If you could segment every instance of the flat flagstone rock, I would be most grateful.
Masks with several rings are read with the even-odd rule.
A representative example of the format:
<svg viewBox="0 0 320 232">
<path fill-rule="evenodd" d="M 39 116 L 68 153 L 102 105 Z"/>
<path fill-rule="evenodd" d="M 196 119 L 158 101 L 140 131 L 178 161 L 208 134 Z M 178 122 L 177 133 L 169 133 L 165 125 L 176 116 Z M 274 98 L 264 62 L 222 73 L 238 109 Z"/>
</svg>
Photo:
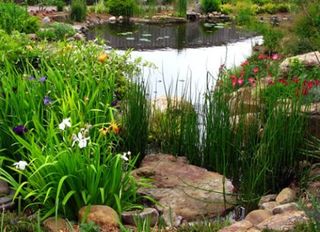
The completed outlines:
<svg viewBox="0 0 320 232">
<path fill-rule="evenodd" d="M 272 216 L 272 214 L 271 212 L 266 210 L 259 209 L 257 210 L 252 211 L 246 216 L 245 220 L 249 221 L 254 225 L 256 225 L 260 223 L 268 218 Z"/>
<path fill-rule="evenodd" d="M 175 215 L 174 221 L 178 218 L 188 221 L 192 221 L 206 217 L 212 217 L 224 214 L 227 209 L 231 208 L 236 199 L 232 195 L 234 188 L 230 180 L 217 173 L 208 171 L 203 168 L 188 164 L 187 160 L 183 157 L 175 157 L 171 155 L 161 154 L 153 154 L 145 157 L 142 162 L 141 167 L 133 171 L 133 176 L 138 179 L 141 177 L 147 177 L 153 179 L 153 186 L 149 188 L 140 188 L 138 193 L 150 196 L 158 201 L 157 209 L 165 214 L 170 214 Z M 225 188 L 226 197 L 223 196 L 224 188 Z"/>
</svg>

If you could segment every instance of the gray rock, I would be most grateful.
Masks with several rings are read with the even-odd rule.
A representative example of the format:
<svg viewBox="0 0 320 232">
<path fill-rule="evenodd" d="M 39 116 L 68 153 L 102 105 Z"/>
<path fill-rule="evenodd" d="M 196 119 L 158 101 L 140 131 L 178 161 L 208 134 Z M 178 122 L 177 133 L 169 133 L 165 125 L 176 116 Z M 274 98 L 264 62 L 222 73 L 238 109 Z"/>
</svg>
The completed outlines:
<svg viewBox="0 0 320 232">
<path fill-rule="evenodd" d="M 110 24 L 111 23 L 115 23 L 116 21 L 117 20 L 115 16 L 111 16 L 109 19 Z"/>
<path fill-rule="evenodd" d="M 81 33 L 76 33 L 73 37 L 74 39 L 80 41 L 80 40 L 83 41 L 85 40 L 85 36 Z"/>
<path fill-rule="evenodd" d="M 0 180 L 0 196 L 9 194 L 10 191 L 8 183 L 2 180 Z"/>
<path fill-rule="evenodd" d="M 134 211 L 126 211 L 121 214 L 122 219 L 124 223 L 124 224 L 131 225 L 135 225 L 135 220 L 143 220 L 147 218 L 149 219 L 151 227 L 152 225 L 153 227 L 156 223 L 157 224 L 159 218 L 159 214 L 157 210 L 154 208 L 145 208 L 141 211 L 136 210 Z"/>
<path fill-rule="evenodd" d="M 51 19 L 47 16 L 43 18 L 42 21 L 43 24 L 49 24 L 51 21 Z"/>
</svg>

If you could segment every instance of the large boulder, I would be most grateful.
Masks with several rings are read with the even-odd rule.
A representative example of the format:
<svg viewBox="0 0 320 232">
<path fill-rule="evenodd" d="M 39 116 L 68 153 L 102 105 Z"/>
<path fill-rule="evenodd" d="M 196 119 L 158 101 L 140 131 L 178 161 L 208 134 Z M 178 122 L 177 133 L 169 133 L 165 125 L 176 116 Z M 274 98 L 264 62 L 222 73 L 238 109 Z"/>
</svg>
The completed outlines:
<svg viewBox="0 0 320 232">
<path fill-rule="evenodd" d="M 293 62 L 296 60 L 303 64 L 304 66 L 309 67 L 313 67 L 317 66 L 320 67 L 320 53 L 317 51 L 313 51 L 315 52 L 311 52 L 300 55 L 295 56 L 287 58 L 280 64 L 280 72 L 284 74 L 287 74 L 289 70 L 292 63 Z"/>
<path fill-rule="evenodd" d="M 133 171 L 133 176 L 138 179 L 142 177 L 147 177 L 153 179 L 153 186 L 148 188 L 140 188 L 138 193 L 150 196 L 159 202 L 156 207 L 163 213 L 164 219 L 173 215 L 177 218 L 172 218 L 172 221 L 176 221 L 178 217 L 187 221 L 191 221 L 205 217 L 212 217 L 224 214 L 227 209 L 230 208 L 235 201 L 235 197 L 232 195 L 234 188 L 230 180 L 219 174 L 193 165 L 188 164 L 187 160 L 183 157 L 175 157 L 171 155 L 161 154 L 152 154 L 145 157 L 142 162 L 141 167 Z M 223 194 L 225 191 L 225 197 Z"/>
</svg>

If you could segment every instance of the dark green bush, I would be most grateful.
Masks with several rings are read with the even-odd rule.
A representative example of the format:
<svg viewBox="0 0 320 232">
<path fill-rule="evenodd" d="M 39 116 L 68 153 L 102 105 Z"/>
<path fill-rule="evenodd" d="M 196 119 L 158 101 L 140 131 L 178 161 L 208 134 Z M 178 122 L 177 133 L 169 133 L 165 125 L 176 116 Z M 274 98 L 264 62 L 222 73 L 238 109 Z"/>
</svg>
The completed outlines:
<svg viewBox="0 0 320 232">
<path fill-rule="evenodd" d="M 67 24 L 55 22 L 56 23 L 51 24 L 39 31 L 38 30 L 37 36 L 42 39 L 46 39 L 52 41 L 62 40 L 69 37 L 73 36 L 76 32 L 73 27 Z"/>
<path fill-rule="evenodd" d="M 4 29 L 7 33 L 11 33 L 15 30 L 21 32 L 28 33 L 32 33 L 36 32 L 39 28 L 39 22 L 37 18 L 29 15 L 26 9 L 13 3 L 0 3 L 0 29 Z"/>
<path fill-rule="evenodd" d="M 219 11 L 220 10 L 221 0 L 201 0 L 201 8 L 203 12 L 207 13 L 215 11 Z"/>
<path fill-rule="evenodd" d="M 84 21 L 86 18 L 87 8 L 86 1 L 82 0 L 72 0 L 71 5 L 71 11 L 70 16 L 72 20 L 79 22 Z"/>
<path fill-rule="evenodd" d="M 132 16 L 134 12 L 137 7 L 137 4 L 135 0 L 109 0 L 107 3 L 107 5 L 109 9 L 109 13 L 116 16 Z"/>
</svg>

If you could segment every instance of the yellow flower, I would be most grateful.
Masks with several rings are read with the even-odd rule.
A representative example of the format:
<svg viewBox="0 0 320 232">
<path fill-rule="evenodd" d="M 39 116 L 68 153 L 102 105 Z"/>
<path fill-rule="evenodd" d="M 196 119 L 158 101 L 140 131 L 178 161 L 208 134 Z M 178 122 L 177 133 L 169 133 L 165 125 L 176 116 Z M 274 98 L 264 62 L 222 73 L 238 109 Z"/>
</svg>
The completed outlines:
<svg viewBox="0 0 320 232">
<path fill-rule="evenodd" d="M 112 121 L 110 124 L 110 129 L 114 132 L 112 133 L 119 134 L 120 130 L 120 128 L 117 124 L 116 122 Z"/>
<path fill-rule="evenodd" d="M 103 63 L 108 59 L 108 55 L 105 53 L 101 53 L 98 57 L 98 61 L 102 63 Z"/>
<path fill-rule="evenodd" d="M 99 132 L 104 136 L 106 136 L 109 131 L 109 128 L 104 127 L 100 129 L 99 128 Z"/>
<path fill-rule="evenodd" d="M 26 48 L 27 50 L 32 51 L 33 49 L 34 48 L 30 45 L 27 45 Z"/>
</svg>

